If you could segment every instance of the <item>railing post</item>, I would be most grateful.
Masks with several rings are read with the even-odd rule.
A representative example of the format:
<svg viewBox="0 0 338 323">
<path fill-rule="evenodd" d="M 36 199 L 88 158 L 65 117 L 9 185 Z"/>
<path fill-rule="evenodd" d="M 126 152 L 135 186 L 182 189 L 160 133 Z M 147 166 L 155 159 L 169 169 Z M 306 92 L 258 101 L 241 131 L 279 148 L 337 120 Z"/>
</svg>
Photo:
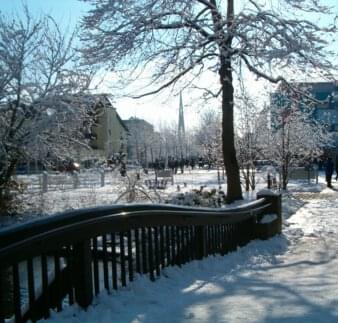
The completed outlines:
<svg viewBox="0 0 338 323">
<path fill-rule="evenodd" d="M 4 269 L 0 268 L 0 323 L 4 323 L 5 321 L 5 304 L 4 297 L 5 299 L 5 294 L 4 292 L 6 287 L 3 285 L 5 285 L 3 282 L 4 277 L 3 276 L 3 270 Z"/>
<path fill-rule="evenodd" d="M 48 173 L 44 171 L 42 174 L 42 192 L 45 193 L 48 191 Z"/>
<path fill-rule="evenodd" d="M 81 307 L 86 308 L 92 303 L 93 295 L 92 269 L 92 264 L 91 243 L 89 239 L 80 243 L 75 244 L 73 253 L 74 257 L 73 270 L 72 276 L 74 277 L 75 297 L 76 301 Z"/>
<path fill-rule="evenodd" d="M 100 179 L 101 187 L 104 187 L 105 185 L 105 174 L 104 170 L 101 170 L 100 173 Z"/>
<path fill-rule="evenodd" d="M 196 244 L 195 242 L 196 248 L 196 259 L 199 260 L 203 259 L 206 255 L 207 257 L 206 250 L 206 227 L 204 226 L 196 226 Z"/>
<path fill-rule="evenodd" d="M 272 184 L 271 186 L 272 182 L 270 173 L 268 173 L 267 178 L 267 188 L 270 189 L 271 189 L 271 188 Z"/>
<path fill-rule="evenodd" d="M 78 174 L 75 170 L 73 173 L 73 188 L 76 189 L 79 187 L 79 179 Z"/>
<path fill-rule="evenodd" d="M 8 268 L 0 268 L 0 323 L 5 322 L 6 315 L 7 316 L 11 316 L 13 313 L 14 308 L 13 303 L 13 294 L 12 273 L 11 268 L 7 267 Z"/>
<path fill-rule="evenodd" d="M 277 232 L 275 233 L 281 233 L 282 231 L 282 212 L 281 193 L 277 192 L 274 192 L 266 190 L 263 190 L 257 193 L 257 199 L 264 198 L 265 198 L 266 202 L 271 205 L 266 209 L 265 208 L 264 214 L 276 214 L 277 216 Z"/>
</svg>

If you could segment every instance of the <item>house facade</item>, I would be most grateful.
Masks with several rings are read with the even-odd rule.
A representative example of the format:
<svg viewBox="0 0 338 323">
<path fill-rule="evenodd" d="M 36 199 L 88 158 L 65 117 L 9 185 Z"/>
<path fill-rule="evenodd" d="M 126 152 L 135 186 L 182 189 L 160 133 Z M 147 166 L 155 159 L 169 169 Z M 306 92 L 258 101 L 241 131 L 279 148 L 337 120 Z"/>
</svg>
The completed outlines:
<svg viewBox="0 0 338 323">
<path fill-rule="evenodd" d="M 309 83 L 309 90 L 312 95 L 315 99 L 319 101 L 318 103 L 314 103 L 314 118 L 327 126 L 330 131 L 338 133 L 338 81 L 336 82 L 329 82 L 313 83 Z"/>
<path fill-rule="evenodd" d="M 88 140 L 88 145 L 92 149 L 80 148 L 77 152 L 76 160 L 89 165 L 90 161 L 99 160 L 101 161 L 109 159 L 113 156 L 122 152 L 126 155 L 127 151 L 128 130 L 107 95 L 103 94 L 96 95 L 89 95 L 83 98 L 83 100 L 88 107 L 88 112 L 91 119 L 90 125 L 84 125 L 83 130 Z"/>
<path fill-rule="evenodd" d="M 156 132 L 154 132 L 154 126 L 145 120 L 134 117 L 132 117 L 127 120 L 122 121 L 127 127 L 129 132 L 128 141 L 127 151 L 128 159 L 133 162 L 137 162 L 147 168 L 148 163 L 153 161 L 158 155 L 156 150 L 157 148 L 155 143 L 158 141 L 156 136 Z"/>
<path fill-rule="evenodd" d="M 112 156 L 121 152 L 127 153 L 127 149 L 128 129 L 120 117 L 109 99 L 107 95 L 99 95 L 95 105 L 95 122 L 91 129 L 91 135 L 90 146 L 97 155 L 108 160 Z"/>
</svg>

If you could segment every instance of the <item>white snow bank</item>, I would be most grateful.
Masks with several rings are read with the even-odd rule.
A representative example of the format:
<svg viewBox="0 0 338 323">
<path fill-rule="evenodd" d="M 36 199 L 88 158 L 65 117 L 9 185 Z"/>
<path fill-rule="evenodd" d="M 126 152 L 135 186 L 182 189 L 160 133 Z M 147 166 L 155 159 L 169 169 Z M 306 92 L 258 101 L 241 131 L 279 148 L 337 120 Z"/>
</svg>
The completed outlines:
<svg viewBox="0 0 338 323">
<path fill-rule="evenodd" d="M 219 256 L 209 257 L 201 261 L 194 261 L 181 267 L 170 267 L 165 269 L 163 275 L 154 283 L 145 276 L 138 276 L 134 282 L 128 287 L 109 295 L 102 293 L 96 299 L 94 305 L 90 306 L 86 312 L 76 306 L 70 307 L 59 313 L 53 313 L 51 318 L 48 322 L 54 323 L 71 322 L 91 323 L 96 322 L 149 322 L 154 323 L 163 322 L 179 322 L 189 320 L 200 322 L 220 322 L 209 317 L 213 308 L 213 302 L 217 302 L 217 297 L 230 297 L 238 286 L 240 290 L 245 290 L 245 280 L 252 270 L 266 267 L 280 263 L 277 256 L 286 251 L 288 243 L 284 236 L 269 239 L 269 243 L 257 240 L 242 248 L 224 257 Z M 222 315 L 226 316 L 225 311 Z M 196 309 L 201 306 L 201 309 Z"/>
<path fill-rule="evenodd" d="M 277 214 L 268 214 L 264 215 L 262 219 L 261 219 L 259 223 L 264 224 L 270 223 L 274 221 L 278 218 Z"/>
<path fill-rule="evenodd" d="M 262 189 L 258 191 L 257 194 L 258 195 L 259 195 L 275 196 L 281 193 L 279 192 L 268 189 Z"/>
</svg>

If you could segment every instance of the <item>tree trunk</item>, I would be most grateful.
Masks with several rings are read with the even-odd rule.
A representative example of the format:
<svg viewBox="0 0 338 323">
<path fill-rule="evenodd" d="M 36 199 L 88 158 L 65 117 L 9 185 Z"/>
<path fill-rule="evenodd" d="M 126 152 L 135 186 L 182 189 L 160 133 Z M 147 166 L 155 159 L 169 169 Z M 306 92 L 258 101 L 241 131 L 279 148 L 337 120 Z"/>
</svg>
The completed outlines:
<svg viewBox="0 0 338 323">
<path fill-rule="evenodd" d="M 233 116 L 234 94 L 231 62 L 232 58 L 230 50 L 232 46 L 232 39 L 231 32 L 224 32 L 224 22 L 221 14 L 218 10 L 216 0 L 211 0 L 211 3 L 214 8 L 211 12 L 214 26 L 214 31 L 219 35 L 220 41 L 218 44 L 220 53 L 219 52 L 220 66 L 219 73 L 222 92 L 222 139 L 223 157 L 227 178 L 227 202 L 230 203 L 236 200 L 242 199 L 242 193 L 239 168 L 236 155 L 234 140 L 234 120 Z M 234 14 L 234 0 L 227 0 L 227 19 L 226 24 L 227 31 L 231 30 L 233 24 Z"/>
<path fill-rule="evenodd" d="M 288 177 L 289 168 L 287 164 L 284 164 L 282 167 L 282 189 L 285 190 L 287 189 L 288 179 L 289 175 Z"/>
<path fill-rule="evenodd" d="M 251 189 L 254 191 L 256 187 L 255 175 L 255 171 L 252 167 L 251 172 Z"/>
<path fill-rule="evenodd" d="M 242 199 L 242 192 L 240 180 L 240 173 L 236 155 L 234 140 L 234 117 L 233 113 L 234 99 L 234 93 L 231 63 L 231 56 L 226 57 L 222 56 L 221 61 L 220 77 L 222 88 L 222 132 L 223 154 L 224 163 L 227 177 L 227 202 L 230 203 L 236 200 Z"/>
<path fill-rule="evenodd" d="M 245 190 L 247 193 L 250 189 L 250 168 L 248 167 L 246 167 L 245 171 L 244 169 L 245 175 Z"/>
<path fill-rule="evenodd" d="M 223 152 L 223 156 L 227 179 L 227 202 L 230 203 L 236 200 L 242 199 L 242 191 L 240 181 L 240 175 L 239 168 L 236 156 L 234 141 L 233 107 L 234 96 L 233 93 L 234 91 L 232 83 L 232 74 L 230 60 L 226 65 L 221 68 L 220 75 L 221 73 L 222 91 L 222 130 Z"/>
</svg>

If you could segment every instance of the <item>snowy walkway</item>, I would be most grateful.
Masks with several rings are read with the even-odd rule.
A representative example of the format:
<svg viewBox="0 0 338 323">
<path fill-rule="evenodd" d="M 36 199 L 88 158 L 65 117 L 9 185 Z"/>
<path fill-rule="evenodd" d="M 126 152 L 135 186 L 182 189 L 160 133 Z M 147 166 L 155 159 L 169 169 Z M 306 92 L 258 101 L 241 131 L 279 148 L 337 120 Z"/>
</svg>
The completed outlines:
<svg viewBox="0 0 338 323">
<path fill-rule="evenodd" d="M 285 322 L 314 322 L 319 323 L 338 322 L 338 192 L 326 189 L 322 192 L 305 194 L 307 203 L 286 221 L 283 235 L 267 241 L 254 241 L 249 245 L 225 257 L 210 257 L 204 261 L 190 263 L 181 268 L 169 268 L 165 270 L 166 277 L 161 277 L 156 283 L 152 283 L 145 277 L 139 277 L 129 288 L 110 296 L 103 295 L 97 300 L 98 304 L 89 308 L 87 313 L 73 307 L 53 316 L 52 322 L 145 322 L 150 323 L 193 322 L 227 322 L 231 323 L 264 322 L 274 323 Z"/>
</svg>

